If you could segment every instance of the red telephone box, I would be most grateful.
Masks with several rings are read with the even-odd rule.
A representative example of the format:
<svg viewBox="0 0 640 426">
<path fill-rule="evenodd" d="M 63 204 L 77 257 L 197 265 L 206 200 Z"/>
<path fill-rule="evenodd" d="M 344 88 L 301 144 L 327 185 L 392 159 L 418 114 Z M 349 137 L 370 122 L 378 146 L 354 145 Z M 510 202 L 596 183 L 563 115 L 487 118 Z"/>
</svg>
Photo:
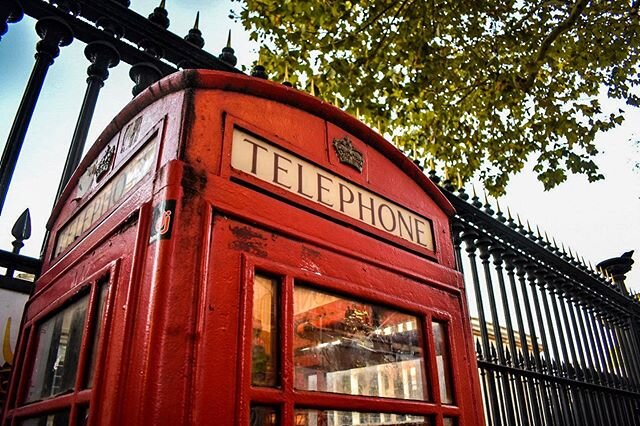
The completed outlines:
<svg viewBox="0 0 640 426">
<path fill-rule="evenodd" d="M 43 272 L 25 313 L 3 425 L 337 425 L 479 425 L 483 423 L 476 364 L 461 274 L 456 272 L 448 222 L 453 209 L 436 187 L 404 156 L 370 128 L 336 108 L 302 92 L 272 82 L 218 72 L 190 70 L 161 81 L 133 100 L 110 124 L 86 156 L 53 212 Z"/>
</svg>

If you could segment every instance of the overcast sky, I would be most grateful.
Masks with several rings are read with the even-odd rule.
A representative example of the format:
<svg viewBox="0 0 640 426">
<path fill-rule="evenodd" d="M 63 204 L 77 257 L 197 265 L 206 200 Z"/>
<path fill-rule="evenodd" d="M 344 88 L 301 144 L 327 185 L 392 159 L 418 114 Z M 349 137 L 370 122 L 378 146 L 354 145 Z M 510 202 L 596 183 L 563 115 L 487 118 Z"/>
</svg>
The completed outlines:
<svg viewBox="0 0 640 426">
<path fill-rule="evenodd" d="M 640 112 L 629 112 L 622 127 L 599 136 L 598 145 L 601 152 L 597 159 L 606 180 L 589 184 L 583 176 L 574 176 L 552 191 L 544 192 L 542 186 L 531 172 L 526 171 L 514 177 L 501 204 L 540 228 L 593 263 L 637 249 L 636 260 L 640 258 L 640 171 L 635 167 L 640 161 L 640 145 L 633 142 L 639 139 Z M 22 253 L 34 256 L 39 255 L 44 231 L 86 86 L 86 68 L 88 64 L 83 54 L 84 44 L 77 41 L 62 49 L 61 55 L 50 69 L 28 133 L 6 203 L 0 219 L 0 248 L 10 249 L 10 230 L 15 220 L 26 207 L 31 208 L 33 234 Z M 0 43 L 0 117 L 0 144 L 4 144 L 34 61 L 35 43 L 39 40 L 33 29 L 34 21 L 26 16 L 19 24 L 12 24 Z M 193 24 L 196 11 L 201 10 L 200 27 L 206 42 L 205 49 L 217 55 L 226 42 L 227 30 L 232 29 L 232 43 L 241 64 L 249 66 L 257 56 L 257 46 L 249 43 L 247 33 L 227 17 L 232 3 L 225 1 L 196 0 L 186 1 L 169 0 L 167 4 L 171 21 L 170 31 L 183 36 Z M 129 67 L 125 64 L 112 70 L 100 97 L 88 139 L 88 147 L 112 118 L 131 98 L 132 83 L 128 76 Z M 133 0 L 132 8 L 145 16 L 159 3 L 146 0 Z M 640 265 L 636 265 L 626 282 L 640 291 Z"/>
</svg>

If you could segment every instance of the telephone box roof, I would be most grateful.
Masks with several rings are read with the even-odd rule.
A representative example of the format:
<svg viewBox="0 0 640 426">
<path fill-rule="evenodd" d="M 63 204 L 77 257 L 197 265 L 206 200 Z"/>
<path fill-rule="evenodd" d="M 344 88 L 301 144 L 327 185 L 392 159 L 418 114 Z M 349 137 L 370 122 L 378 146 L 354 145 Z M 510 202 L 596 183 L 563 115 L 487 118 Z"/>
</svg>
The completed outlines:
<svg viewBox="0 0 640 426">
<path fill-rule="evenodd" d="M 297 89 L 288 87 L 279 83 L 240 74 L 219 71 L 190 69 L 175 73 L 155 83 L 142 92 L 123 108 L 104 130 L 82 160 L 75 173 L 68 183 L 59 200 L 66 200 L 77 183 L 82 171 L 86 169 L 116 133 L 143 109 L 154 102 L 172 93 L 187 89 L 210 89 L 241 93 L 270 100 L 297 108 L 335 124 L 359 138 L 381 153 L 417 183 L 445 214 L 451 216 L 455 213 L 455 209 L 436 185 L 409 159 L 379 134 L 357 119 L 331 104 Z M 51 218 L 56 217 L 64 202 L 58 202 L 53 210 L 48 226 L 52 225 Z"/>
</svg>

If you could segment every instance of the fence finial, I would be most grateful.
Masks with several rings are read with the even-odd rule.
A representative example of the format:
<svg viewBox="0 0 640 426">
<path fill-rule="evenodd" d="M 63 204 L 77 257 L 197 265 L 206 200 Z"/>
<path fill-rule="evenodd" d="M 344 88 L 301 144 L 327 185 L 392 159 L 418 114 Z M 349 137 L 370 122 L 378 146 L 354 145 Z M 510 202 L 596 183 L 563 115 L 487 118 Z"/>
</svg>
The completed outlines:
<svg viewBox="0 0 640 426">
<path fill-rule="evenodd" d="M 259 53 L 259 57 L 252 69 L 250 75 L 257 78 L 264 79 L 268 79 L 268 75 L 267 75 L 265 67 L 262 64 L 262 55 L 260 51 Z"/>
<path fill-rule="evenodd" d="M 492 215 L 494 214 L 494 211 L 493 211 L 489 202 L 488 197 L 486 190 L 487 189 L 483 189 L 485 205 L 484 203 L 484 210 L 487 214 Z"/>
<path fill-rule="evenodd" d="M 12 228 L 11 233 L 15 239 L 12 243 L 13 247 L 12 253 L 18 254 L 24 245 L 23 241 L 29 239 L 31 235 L 31 221 L 29 209 L 27 208 L 19 217 L 14 224 Z M 15 269 L 8 267 L 4 275 L 8 277 L 13 277 Z"/>
<path fill-rule="evenodd" d="M 282 84 L 287 87 L 293 87 L 293 84 L 289 81 L 289 77 L 288 64 L 285 63 L 284 79 L 283 80 Z M 334 96 L 334 103 L 337 107 L 337 98 L 338 97 Z"/>
<path fill-rule="evenodd" d="M 469 199 L 469 195 L 466 192 L 464 187 L 464 183 L 461 176 L 459 172 L 457 172 L 458 188 L 458 197 L 465 201 Z"/>
<path fill-rule="evenodd" d="M 190 29 L 184 39 L 189 42 L 200 48 L 204 47 L 205 42 L 199 29 L 199 12 L 198 10 L 195 20 L 193 28 Z"/>
<path fill-rule="evenodd" d="M 17 23 L 23 18 L 24 14 L 22 7 L 18 1 L 14 0 L 15 1 L 4 1 L 3 7 L 5 8 L 6 18 L 5 22 L 0 21 L 0 41 L 3 35 L 8 31 L 8 23 Z"/>
<path fill-rule="evenodd" d="M 314 79 L 312 77 L 310 80 L 310 94 L 315 97 L 316 96 L 315 87 Z M 359 113 L 358 114 L 359 116 Z"/>
<path fill-rule="evenodd" d="M 231 46 L 231 30 L 228 30 L 228 36 L 226 46 L 222 50 L 221 54 L 219 55 L 219 59 L 233 66 L 237 65 L 237 59 L 234 53 L 235 53 L 234 49 Z M 263 70 L 264 72 L 264 67 Z"/>
<path fill-rule="evenodd" d="M 496 203 L 496 207 L 497 211 L 496 213 L 496 217 L 501 223 L 505 223 L 508 221 L 507 220 L 502 211 L 499 203 L 499 199 L 496 197 L 495 199 Z"/>
<path fill-rule="evenodd" d="M 471 199 L 472 203 L 471 203 L 474 207 L 478 208 L 482 207 L 482 203 L 480 202 L 476 192 L 475 185 L 472 184 L 472 197 Z"/>
<path fill-rule="evenodd" d="M 11 233 L 13 237 L 17 240 L 22 241 L 29 239 L 31 235 L 31 223 L 30 212 L 28 208 L 23 211 L 23 212 L 16 221 L 12 228 Z"/>
<path fill-rule="evenodd" d="M 148 16 L 148 20 L 158 25 L 164 29 L 168 28 L 170 24 L 170 21 L 168 17 L 168 12 L 165 7 L 165 0 L 161 0 L 160 5 L 154 9 L 153 13 Z"/>
</svg>

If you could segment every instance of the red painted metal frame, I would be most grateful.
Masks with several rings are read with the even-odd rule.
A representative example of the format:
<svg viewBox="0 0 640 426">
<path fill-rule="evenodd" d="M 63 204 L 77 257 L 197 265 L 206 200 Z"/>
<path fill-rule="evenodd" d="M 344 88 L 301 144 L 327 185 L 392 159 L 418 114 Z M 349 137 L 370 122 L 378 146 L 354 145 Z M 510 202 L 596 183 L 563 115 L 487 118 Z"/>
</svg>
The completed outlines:
<svg viewBox="0 0 640 426">
<path fill-rule="evenodd" d="M 414 164 L 371 129 L 338 109 L 304 93 L 271 82 L 227 73 L 189 70 L 160 81 L 135 98 L 103 132 L 67 185 L 47 224 L 53 233 L 35 295 L 27 306 L 4 425 L 15 424 L 17 418 L 66 405 L 90 404 L 90 424 L 120 425 L 185 424 L 247 425 L 251 402 L 275 404 L 281 411 L 281 424 L 290 425 L 295 407 L 432 414 L 440 426 L 444 415 L 458 417 L 462 426 L 482 424 L 480 393 L 476 365 L 461 274 L 456 272 L 448 219 L 454 212 L 448 201 Z M 433 402 L 424 402 L 300 391 L 293 388 L 292 296 L 294 282 L 299 279 L 325 290 L 419 315 L 426 348 L 424 361 Z M 432 220 L 436 250 L 430 252 L 276 188 L 230 167 L 230 152 L 233 130 L 238 126 L 350 182 Z M 29 327 L 46 313 L 55 311 L 54 299 L 64 303 L 93 275 L 115 264 L 101 336 L 93 391 L 83 390 L 34 404 L 20 404 L 30 372 L 33 334 Z M 52 256 L 56 234 L 91 196 L 75 197 L 80 176 L 98 157 L 107 144 L 122 143 L 124 128 L 139 117 L 142 135 L 159 131 L 156 165 L 122 200 L 56 258 Z M 251 312 L 253 275 L 257 269 L 280 277 L 281 390 L 251 387 Z M 456 406 L 440 405 L 431 324 L 432 319 L 446 322 Z M 330 138 L 346 135 L 364 152 L 367 165 L 362 175 L 335 160 Z M 172 237 L 149 242 L 153 208 L 166 200 L 175 200 Z M 145 142 L 141 141 L 114 164 L 100 185 L 105 184 Z M 245 230 L 247 234 L 234 234 L 229 224 Z"/>
<path fill-rule="evenodd" d="M 326 259 L 329 264 L 338 264 L 341 269 L 342 279 L 328 277 L 326 270 L 320 275 L 279 262 L 286 262 L 294 242 L 286 243 L 277 237 L 282 253 L 269 250 L 270 258 L 266 259 L 245 254 L 236 262 L 242 276 L 241 289 L 243 302 L 239 310 L 241 329 L 239 344 L 245 347 L 240 353 L 238 381 L 242 384 L 237 394 L 240 411 L 240 424 L 248 424 L 250 402 L 282 407 L 283 418 L 292 418 L 293 407 L 334 409 L 352 411 L 371 411 L 373 407 L 380 411 L 432 416 L 440 420 L 444 416 L 452 416 L 464 420 L 459 424 L 474 424 L 469 417 L 474 415 L 461 409 L 459 405 L 444 405 L 438 402 L 404 401 L 386 398 L 376 398 L 297 390 L 293 389 L 293 350 L 291 344 L 293 322 L 291 297 L 294 281 L 301 281 L 306 287 L 310 285 L 322 290 L 397 309 L 416 315 L 421 319 L 425 345 L 425 367 L 432 401 L 440 401 L 431 327 L 432 320 L 445 322 L 447 326 L 448 351 L 452 365 L 460 366 L 468 363 L 463 354 L 458 352 L 458 342 L 466 340 L 461 316 L 450 307 L 456 300 L 445 295 L 434 296 L 435 289 L 428 289 L 432 296 L 422 295 L 419 299 L 432 301 L 429 307 L 423 300 L 416 300 L 416 294 L 413 288 L 413 298 L 408 298 L 404 295 L 411 292 L 411 286 L 423 286 L 428 283 L 415 283 L 410 280 L 402 280 L 402 275 L 392 270 L 385 273 L 405 284 L 389 286 L 386 291 L 372 285 L 368 288 L 362 288 L 363 276 L 355 276 L 362 263 L 348 259 L 332 262 Z M 256 270 L 268 276 L 279 277 L 281 303 L 285 313 L 279 320 L 283 344 L 280 354 L 282 358 L 281 385 L 279 389 L 252 386 L 250 373 L 251 359 L 251 320 L 252 283 Z M 453 382 L 456 404 L 463 402 L 467 407 L 471 393 L 469 380 L 463 380 L 459 368 L 454 368 L 450 378 Z M 234 261 L 228 256 L 224 256 L 225 263 L 229 268 Z M 354 280 L 345 281 L 344 276 L 354 276 Z M 370 271 L 365 277 L 378 275 Z M 269 241 L 274 239 L 266 235 L 264 240 Z M 326 264 L 331 273 L 336 271 Z M 255 230 L 257 236 L 261 231 Z"/>
</svg>

